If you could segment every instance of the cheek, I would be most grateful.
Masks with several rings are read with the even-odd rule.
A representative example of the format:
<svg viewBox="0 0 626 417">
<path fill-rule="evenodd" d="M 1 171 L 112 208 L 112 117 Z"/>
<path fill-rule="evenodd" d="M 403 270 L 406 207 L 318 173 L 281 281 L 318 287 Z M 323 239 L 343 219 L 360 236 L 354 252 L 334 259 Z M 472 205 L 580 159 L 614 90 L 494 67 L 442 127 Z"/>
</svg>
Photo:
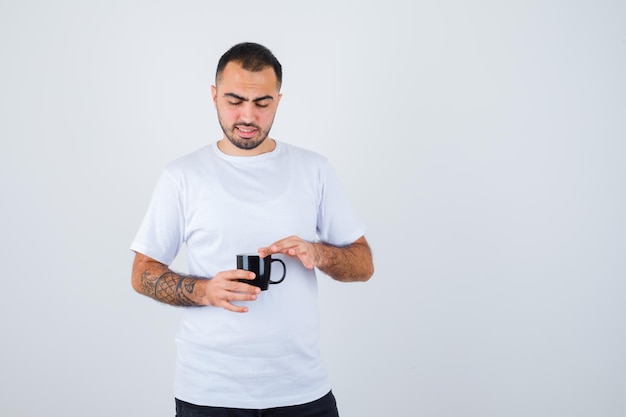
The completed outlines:
<svg viewBox="0 0 626 417">
<path fill-rule="evenodd" d="M 271 110 L 270 110 L 262 112 L 259 117 L 259 120 L 261 120 L 263 124 L 268 125 L 272 123 L 275 115 L 275 109 Z"/>
<path fill-rule="evenodd" d="M 227 124 L 231 124 L 232 122 L 236 120 L 237 116 L 236 112 L 230 109 L 223 107 L 219 108 L 218 107 L 218 112 L 219 116 L 223 123 Z"/>
</svg>

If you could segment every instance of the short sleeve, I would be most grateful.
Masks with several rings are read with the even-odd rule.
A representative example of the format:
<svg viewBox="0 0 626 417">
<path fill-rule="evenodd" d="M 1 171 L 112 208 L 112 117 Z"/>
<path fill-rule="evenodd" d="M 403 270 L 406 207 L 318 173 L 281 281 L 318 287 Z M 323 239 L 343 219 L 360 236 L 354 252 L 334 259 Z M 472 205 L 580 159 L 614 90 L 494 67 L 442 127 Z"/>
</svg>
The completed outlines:
<svg viewBox="0 0 626 417">
<path fill-rule="evenodd" d="M 154 189 L 148 209 L 138 232 L 131 245 L 131 250 L 141 253 L 166 265 L 170 265 L 178 253 L 184 238 L 184 211 L 182 205 L 181 191 L 171 174 L 165 171 L 160 177 Z"/>
<path fill-rule="evenodd" d="M 341 246 L 350 244 L 365 234 L 366 228 L 363 222 L 354 209 L 342 184 L 338 176 L 330 163 L 326 160 L 321 171 L 321 197 L 317 222 L 317 232 L 321 241 L 334 245 Z"/>
</svg>

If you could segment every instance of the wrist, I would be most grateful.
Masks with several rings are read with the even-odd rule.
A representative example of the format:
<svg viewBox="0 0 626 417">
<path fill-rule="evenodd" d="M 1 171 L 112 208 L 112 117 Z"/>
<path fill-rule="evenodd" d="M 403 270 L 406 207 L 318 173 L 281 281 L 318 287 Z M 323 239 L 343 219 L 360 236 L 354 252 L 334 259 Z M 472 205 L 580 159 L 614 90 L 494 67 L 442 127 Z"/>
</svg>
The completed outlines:
<svg viewBox="0 0 626 417">
<path fill-rule="evenodd" d="M 311 261 L 314 267 L 320 268 L 320 269 L 324 267 L 325 251 L 325 245 L 321 242 L 313 242 L 312 244 L 311 257 Z"/>
<path fill-rule="evenodd" d="M 200 306 L 205 304 L 204 299 L 207 291 L 206 286 L 209 280 L 188 277 L 183 279 L 182 285 L 185 293 L 187 297 L 193 304 L 193 305 Z"/>
</svg>

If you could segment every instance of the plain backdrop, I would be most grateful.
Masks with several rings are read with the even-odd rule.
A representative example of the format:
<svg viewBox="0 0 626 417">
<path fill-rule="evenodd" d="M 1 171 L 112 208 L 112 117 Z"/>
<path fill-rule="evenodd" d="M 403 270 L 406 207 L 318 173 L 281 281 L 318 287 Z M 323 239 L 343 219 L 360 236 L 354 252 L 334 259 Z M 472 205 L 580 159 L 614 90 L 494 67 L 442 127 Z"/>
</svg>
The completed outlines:
<svg viewBox="0 0 626 417">
<path fill-rule="evenodd" d="M 352 201 L 368 225 L 377 272 L 367 284 L 341 284 L 319 275 L 323 356 L 343 417 L 414 416 L 451 417 L 625 417 L 626 405 L 626 2 L 605 0 L 415 1 L 216 2 L 196 0 L 158 1 L 0 0 L 0 243 L 2 267 L 0 314 L 0 415 L 10 417 L 69 416 L 173 416 L 174 339 L 181 311 L 135 294 L 130 287 L 131 245 L 159 174 L 169 161 L 222 137 L 209 94 L 216 64 L 223 51 L 239 41 L 257 41 L 272 49 L 284 66 L 283 96 L 271 137 L 326 154 L 339 173 Z"/>
</svg>

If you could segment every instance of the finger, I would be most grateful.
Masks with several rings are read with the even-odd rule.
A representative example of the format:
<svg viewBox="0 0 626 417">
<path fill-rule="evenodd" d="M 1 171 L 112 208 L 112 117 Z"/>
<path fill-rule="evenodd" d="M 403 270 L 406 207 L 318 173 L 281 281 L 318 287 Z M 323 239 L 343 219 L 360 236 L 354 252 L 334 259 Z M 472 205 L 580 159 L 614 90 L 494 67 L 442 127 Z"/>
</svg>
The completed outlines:
<svg viewBox="0 0 626 417">
<path fill-rule="evenodd" d="M 297 256 L 303 249 L 302 243 L 298 242 L 287 242 L 280 246 L 278 245 L 272 247 L 272 251 L 275 253 L 279 253 L 285 255 L 293 257 Z"/>
<path fill-rule="evenodd" d="M 258 253 L 260 257 L 264 258 L 274 253 L 280 253 L 281 250 L 279 245 L 275 243 L 267 247 L 258 248 L 257 253 Z"/>
<path fill-rule="evenodd" d="M 235 279 L 253 280 L 256 278 L 256 274 L 255 273 L 250 271 L 242 270 L 243 271 L 248 272 L 237 278 Z"/>
<path fill-rule="evenodd" d="M 314 269 L 314 261 L 311 244 L 303 241 L 300 245 L 289 249 L 288 254 L 293 257 L 297 257 L 303 265 L 308 269 Z"/>
<path fill-rule="evenodd" d="M 256 275 L 252 272 L 247 270 L 241 269 L 235 269 L 237 270 L 223 271 L 217 274 L 213 279 L 223 280 L 228 281 L 235 281 L 241 279 L 250 280 L 254 279 Z"/>
<path fill-rule="evenodd" d="M 307 246 L 302 244 L 292 247 L 286 248 L 279 253 L 293 258 L 297 258 L 307 269 L 313 269 L 314 265 Z"/>
<path fill-rule="evenodd" d="M 242 313 L 248 311 L 248 306 L 243 306 L 237 305 L 232 303 L 232 301 L 253 301 L 257 299 L 257 295 L 261 290 L 257 287 L 252 286 L 247 284 L 242 284 L 238 287 L 244 288 L 249 290 L 249 292 L 240 290 L 238 291 L 231 291 L 225 290 L 218 306 L 230 311 Z"/>
<path fill-rule="evenodd" d="M 222 307 L 227 310 L 230 311 L 238 313 L 245 313 L 249 311 L 248 307 L 235 305 L 227 301 L 220 307 Z"/>
<path fill-rule="evenodd" d="M 273 243 L 267 247 L 259 248 L 259 251 L 265 254 L 278 253 L 283 253 L 288 250 L 288 249 L 298 245 L 302 240 L 296 236 L 289 236 L 289 237 L 279 240 Z"/>
<path fill-rule="evenodd" d="M 240 281 L 238 282 L 233 282 L 232 286 L 229 289 L 232 293 L 237 294 L 243 294 L 254 295 L 258 294 L 262 291 L 259 287 L 246 283 Z M 230 298 L 233 299 L 242 300 L 246 300 L 249 298 Z"/>
</svg>

